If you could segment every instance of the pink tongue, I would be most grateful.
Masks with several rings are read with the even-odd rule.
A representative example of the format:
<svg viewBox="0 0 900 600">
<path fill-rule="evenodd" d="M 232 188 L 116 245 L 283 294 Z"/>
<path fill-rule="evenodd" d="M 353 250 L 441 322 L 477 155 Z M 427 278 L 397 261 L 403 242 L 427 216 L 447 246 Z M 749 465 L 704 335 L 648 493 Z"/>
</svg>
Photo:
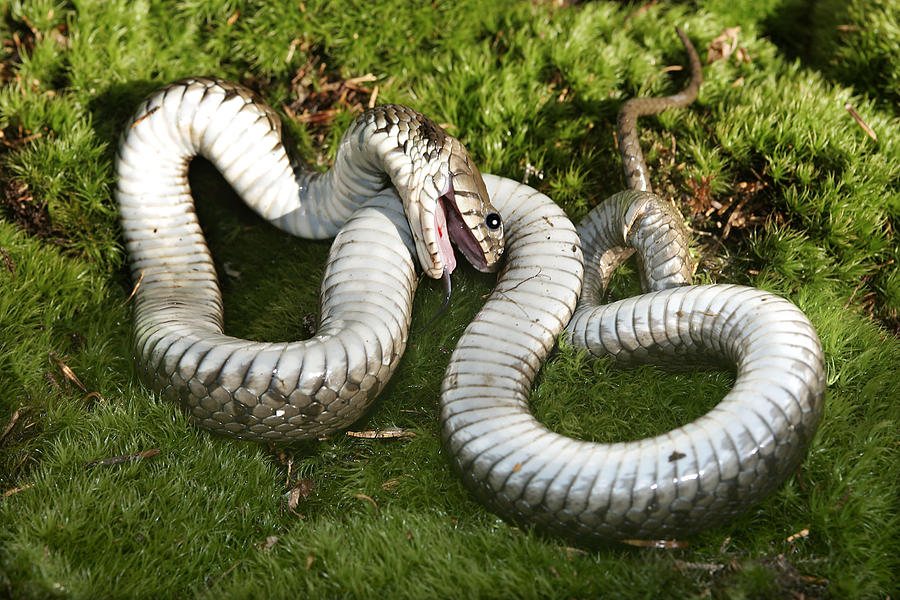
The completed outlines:
<svg viewBox="0 0 900 600">
<path fill-rule="evenodd" d="M 442 204 L 442 202 L 438 201 L 435 213 L 435 223 L 438 245 L 445 268 L 445 273 L 452 273 L 456 266 L 456 258 L 450 242 L 445 213 Z"/>
</svg>

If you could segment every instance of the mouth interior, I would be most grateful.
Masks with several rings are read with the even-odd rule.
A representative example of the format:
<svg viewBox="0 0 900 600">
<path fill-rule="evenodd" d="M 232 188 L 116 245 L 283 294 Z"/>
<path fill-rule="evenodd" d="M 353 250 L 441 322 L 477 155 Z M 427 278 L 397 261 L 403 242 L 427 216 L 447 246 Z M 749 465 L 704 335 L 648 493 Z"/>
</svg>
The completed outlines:
<svg viewBox="0 0 900 600">
<path fill-rule="evenodd" d="M 459 249 L 467 260 L 479 271 L 488 271 L 485 257 L 481 247 L 464 221 L 456 204 L 452 188 L 439 198 L 435 219 L 439 235 L 439 244 L 446 264 L 455 267 L 456 261 L 447 238 Z"/>
</svg>

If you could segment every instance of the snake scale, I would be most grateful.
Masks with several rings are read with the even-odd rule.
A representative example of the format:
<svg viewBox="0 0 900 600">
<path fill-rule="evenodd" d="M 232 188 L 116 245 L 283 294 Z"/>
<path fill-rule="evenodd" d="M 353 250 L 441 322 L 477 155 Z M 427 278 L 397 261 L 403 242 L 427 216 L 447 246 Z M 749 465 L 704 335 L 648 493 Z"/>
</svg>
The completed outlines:
<svg viewBox="0 0 900 600">
<path fill-rule="evenodd" d="M 549 197 L 510 179 L 480 174 L 460 144 L 419 113 L 396 105 L 378 106 L 359 115 L 342 138 L 333 166 L 323 174 L 308 173 L 286 156 L 277 115 L 244 87 L 216 79 L 191 78 L 166 86 L 142 103 L 119 145 L 117 197 L 133 276 L 139 283 L 135 300 L 135 349 L 147 380 L 166 397 L 181 402 L 198 425 L 221 434 L 252 440 L 285 441 L 319 437 L 349 425 L 365 411 L 395 369 L 407 342 L 417 263 L 428 276 L 448 278 L 455 265 L 450 240 L 478 270 L 492 271 L 505 259 L 494 291 L 462 335 L 449 361 L 440 395 L 442 438 L 465 483 L 487 504 L 506 517 L 582 541 L 681 536 L 719 523 L 763 498 L 797 467 L 821 417 L 825 383 L 821 345 L 807 317 L 789 301 L 761 290 L 733 285 L 692 285 L 687 240 L 677 212 L 653 194 L 637 140 L 636 117 L 692 102 L 700 83 L 700 64 L 688 38 L 679 32 L 691 58 L 692 83 L 679 95 L 626 102 L 619 120 L 619 140 L 629 189 L 600 204 L 577 229 Z M 322 284 L 320 322 L 315 336 L 303 342 L 265 343 L 235 339 L 222 332 L 222 305 L 214 267 L 195 215 L 186 177 L 188 161 L 198 154 L 210 159 L 249 206 L 280 228 L 302 237 L 334 238 Z M 528 397 L 534 377 L 563 331 L 575 345 L 623 365 L 650 362 L 672 365 L 730 362 L 737 370 L 733 388 L 713 410 L 688 425 L 650 439 L 609 445 L 573 440 L 548 430 L 531 416 Z M 605 305 L 599 303 L 613 268 L 636 250 L 646 294 Z"/>
</svg>

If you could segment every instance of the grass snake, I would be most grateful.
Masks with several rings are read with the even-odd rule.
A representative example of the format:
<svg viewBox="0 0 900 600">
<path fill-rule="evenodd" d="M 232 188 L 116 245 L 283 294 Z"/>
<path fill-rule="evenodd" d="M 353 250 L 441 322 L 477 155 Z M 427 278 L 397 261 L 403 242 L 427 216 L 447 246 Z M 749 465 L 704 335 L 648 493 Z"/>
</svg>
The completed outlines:
<svg viewBox="0 0 900 600">
<path fill-rule="evenodd" d="M 692 269 L 680 215 L 652 193 L 636 133 L 636 117 L 692 102 L 700 83 L 700 64 L 688 39 L 679 31 L 691 58 L 692 81 L 684 92 L 665 98 L 635 99 L 624 105 L 618 127 L 628 189 L 600 204 L 577 229 L 549 197 L 513 180 L 479 173 L 460 144 L 414 110 L 388 104 L 360 114 L 342 138 L 333 166 L 323 174 L 309 173 L 287 158 L 277 116 L 245 88 L 220 80 L 196 78 L 170 84 L 144 102 L 125 131 L 118 156 L 118 201 L 133 276 L 139 283 L 135 300 L 135 345 L 146 378 L 167 397 L 181 402 L 199 426 L 233 437 L 282 442 L 325 435 L 348 425 L 363 413 L 395 369 L 407 342 L 417 263 L 428 276 L 447 278 L 455 265 L 449 239 L 478 270 L 494 270 L 505 255 L 496 288 L 460 338 L 443 378 L 440 400 L 443 441 L 467 485 L 488 505 L 507 517 L 583 541 L 681 536 L 719 523 L 761 499 L 791 474 L 803 457 L 820 418 L 825 388 L 821 345 L 807 317 L 789 301 L 768 292 L 736 285 L 690 285 Z M 288 344 L 238 340 L 223 333 L 221 300 L 214 267 L 195 215 L 186 177 L 188 160 L 200 153 L 211 160 L 243 199 L 259 214 L 286 231 L 305 237 L 334 238 L 322 284 L 320 324 L 313 338 Z M 737 369 L 733 388 L 715 408 L 694 422 L 652 439 L 610 444 L 584 442 L 555 434 L 534 419 L 529 409 L 529 393 L 535 375 L 563 332 L 574 345 L 623 365 L 651 362 L 667 365 L 732 364 Z M 636 250 L 646 294 L 603 305 L 601 300 L 612 269 Z"/>
</svg>

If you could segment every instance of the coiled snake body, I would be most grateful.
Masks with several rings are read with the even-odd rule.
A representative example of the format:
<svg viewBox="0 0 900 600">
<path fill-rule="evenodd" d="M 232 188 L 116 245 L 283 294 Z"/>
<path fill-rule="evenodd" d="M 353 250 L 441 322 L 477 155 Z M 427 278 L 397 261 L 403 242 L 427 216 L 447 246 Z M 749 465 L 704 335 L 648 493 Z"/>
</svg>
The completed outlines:
<svg viewBox="0 0 900 600">
<path fill-rule="evenodd" d="M 241 87 L 217 80 L 191 79 L 166 87 L 143 104 L 124 136 L 118 160 L 118 197 L 133 276 L 142 279 L 135 300 L 135 344 L 148 379 L 167 396 L 181 401 L 200 426 L 235 437 L 280 441 L 320 436 L 351 424 L 365 409 L 390 376 L 405 348 L 416 281 L 414 255 L 429 276 L 444 276 L 454 267 L 449 237 L 477 269 L 494 269 L 505 243 L 506 261 L 493 293 L 457 343 L 443 381 L 440 401 L 443 441 L 468 485 L 488 504 L 506 516 L 584 540 L 673 536 L 710 526 L 758 501 L 790 474 L 802 457 L 820 418 L 824 388 L 823 360 L 817 336 L 803 313 L 779 296 L 750 288 L 726 285 L 687 286 L 691 273 L 679 216 L 628 175 L 630 189 L 602 203 L 576 231 L 561 209 L 543 194 L 509 179 L 479 175 L 460 145 L 412 110 L 391 106 L 364 113 L 344 136 L 333 168 L 322 177 L 295 172 L 282 148 L 277 117 Z M 319 333 L 305 342 L 260 344 L 223 335 L 221 302 L 214 269 L 195 217 L 185 175 L 187 161 L 196 154 L 208 156 L 251 207 L 280 227 L 304 237 L 335 237 L 323 280 Z M 531 416 L 527 400 L 534 376 L 564 328 L 573 343 L 621 362 L 697 363 L 697 356 L 736 363 L 738 373 L 732 390 L 707 416 L 666 434 L 639 442 L 600 444 L 572 440 L 547 430 Z M 636 247 L 651 293 L 602 306 L 598 302 L 611 269 L 631 250 Z M 626 167 L 647 182 L 643 160 L 627 142 L 635 123 L 626 116 L 619 129 Z M 652 103 L 650 112 L 692 101 L 697 89 L 661 102 Z M 699 65 L 692 66 L 699 86 Z"/>
</svg>

